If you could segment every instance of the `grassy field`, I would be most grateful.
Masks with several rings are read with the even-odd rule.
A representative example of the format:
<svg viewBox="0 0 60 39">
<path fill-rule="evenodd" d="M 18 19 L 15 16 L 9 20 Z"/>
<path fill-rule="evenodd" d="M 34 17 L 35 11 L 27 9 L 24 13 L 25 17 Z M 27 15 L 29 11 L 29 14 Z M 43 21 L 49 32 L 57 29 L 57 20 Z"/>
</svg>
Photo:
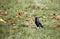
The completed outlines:
<svg viewBox="0 0 60 39">
<path fill-rule="evenodd" d="M 52 22 L 57 21 L 57 22 L 59 21 L 54 18 L 52 18 L 54 17 L 50 15 L 54 13 L 55 13 L 59 15 L 60 15 L 60 0 L 0 0 L 0 11 L 3 10 L 2 13 L 5 15 L 1 15 L 0 18 L 1 19 L 2 19 L 6 22 L 0 22 L 0 39 L 60 39 L 60 27 L 55 27 L 58 25 L 54 25 L 54 23 Z M 42 29 L 43 28 L 37 29 L 35 23 L 34 22 L 34 18 L 37 16 L 38 16 L 40 20 L 41 23 L 43 24 L 44 28 Z"/>
</svg>

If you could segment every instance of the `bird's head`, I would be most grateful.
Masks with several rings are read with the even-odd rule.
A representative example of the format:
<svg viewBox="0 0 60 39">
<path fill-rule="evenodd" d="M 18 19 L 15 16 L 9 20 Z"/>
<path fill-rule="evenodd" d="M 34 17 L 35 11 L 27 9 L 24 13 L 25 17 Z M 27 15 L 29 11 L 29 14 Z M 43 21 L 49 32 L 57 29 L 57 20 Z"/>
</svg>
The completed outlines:
<svg viewBox="0 0 60 39">
<path fill-rule="evenodd" d="M 36 20 L 38 17 L 35 17 Z"/>
<path fill-rule="evenodd" d="M 35 17 L 35 19 L 38 19 L 38 17 Z"/>
</svg>

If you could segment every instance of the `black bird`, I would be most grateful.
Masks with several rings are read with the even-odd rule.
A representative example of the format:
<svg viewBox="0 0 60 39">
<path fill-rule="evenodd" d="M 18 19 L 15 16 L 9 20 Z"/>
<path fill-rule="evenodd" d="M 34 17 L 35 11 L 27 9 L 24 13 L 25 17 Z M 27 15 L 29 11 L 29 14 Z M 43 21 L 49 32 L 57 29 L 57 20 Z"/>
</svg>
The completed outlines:
<svg viewBox="0 0 60 39">
<path fill-rule="evenodd" d="M 35 17 L 35 22 L 36 26 L 40 28 L 41 26 L 43 28 L 42 24 L 39 22 L 39 18 L 37 17 Z"/>
</svg>

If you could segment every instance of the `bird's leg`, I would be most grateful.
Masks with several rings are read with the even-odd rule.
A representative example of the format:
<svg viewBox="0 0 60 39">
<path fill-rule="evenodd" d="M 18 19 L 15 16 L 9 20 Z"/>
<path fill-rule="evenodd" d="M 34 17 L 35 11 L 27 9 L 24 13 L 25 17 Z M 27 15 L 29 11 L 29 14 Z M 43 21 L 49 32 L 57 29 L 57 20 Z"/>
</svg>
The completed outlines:
<svg viewBox="0 0 60 39">
<path fill-rule="evenodd" d="M 38 27 L 36 27 L 36 29 L 41 29 Z"/>
</svg>

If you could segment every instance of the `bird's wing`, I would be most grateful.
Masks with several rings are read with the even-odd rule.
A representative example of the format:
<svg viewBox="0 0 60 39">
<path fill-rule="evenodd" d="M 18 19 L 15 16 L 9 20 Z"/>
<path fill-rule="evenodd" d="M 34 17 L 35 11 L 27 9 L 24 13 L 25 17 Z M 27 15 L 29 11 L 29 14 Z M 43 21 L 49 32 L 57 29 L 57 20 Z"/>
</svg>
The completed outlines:
<svg viewBox="0 0 60 39">
<path fill-rule="evenodd" d="M 43 25 L 40 23 L 39 22 L 40 26 L 41 27 L 43 28 Z"/>
</svg>

